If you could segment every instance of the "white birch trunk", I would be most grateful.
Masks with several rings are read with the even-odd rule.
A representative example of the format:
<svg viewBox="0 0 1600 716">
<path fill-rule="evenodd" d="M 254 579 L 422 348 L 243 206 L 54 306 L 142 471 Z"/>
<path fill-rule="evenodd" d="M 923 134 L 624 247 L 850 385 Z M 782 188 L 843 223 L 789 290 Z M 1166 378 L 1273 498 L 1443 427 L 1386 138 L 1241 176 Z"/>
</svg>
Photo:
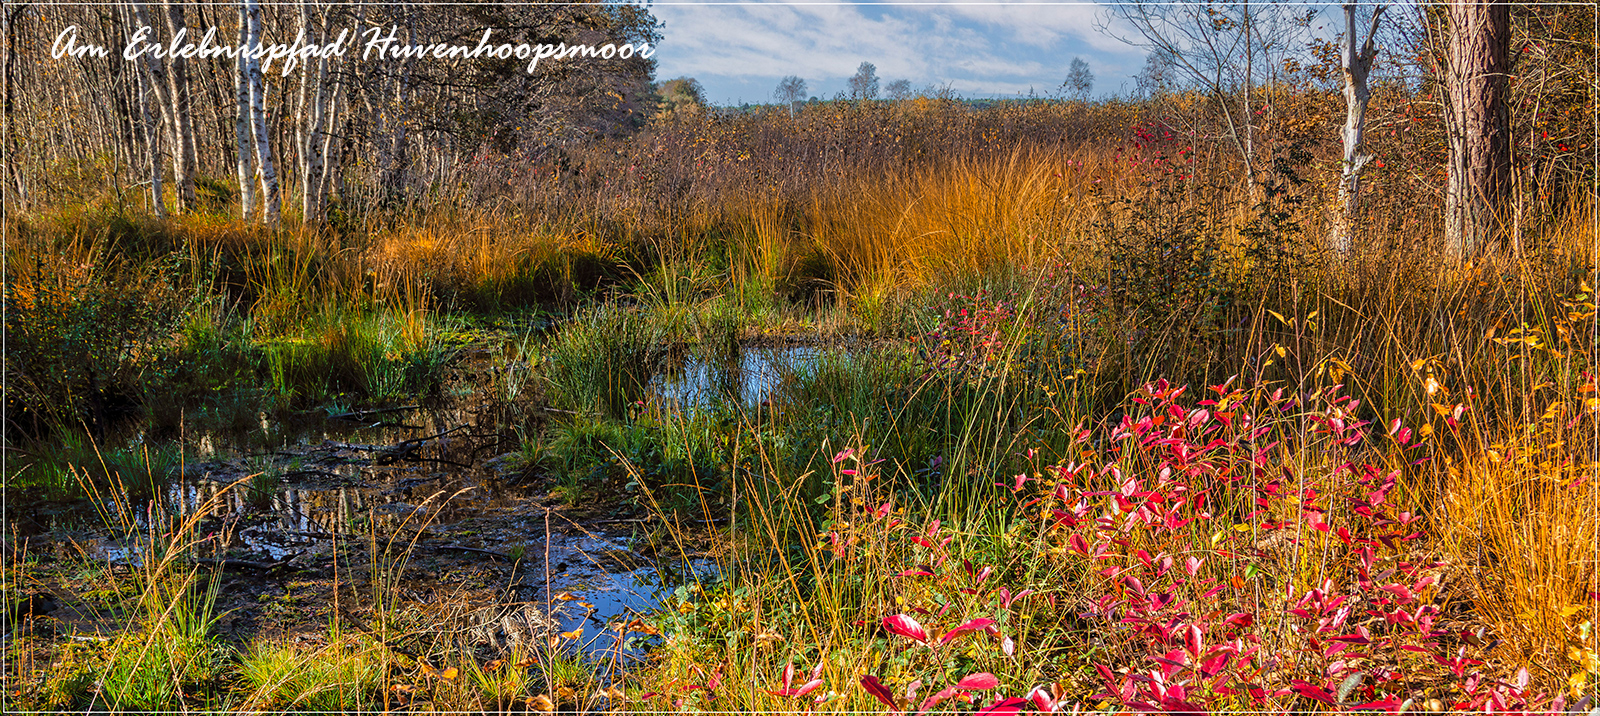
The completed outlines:
<svg viewBox="0 0 1600 716">
<path fill-rule="evenodd" d="M 155 83 L 147 65 L 141 62 L 134 71 L 138 81 L 138 108 L 144 141 L 148 151 L 149 159 L 151 211 L 158 216 L 165 215 L 162 177 L 163 169 L 159 151 L 159 129 L 151 116 L 150 107 L 152 88 Z"/>
<path fill-rule="evenodd" d="M 192 209 L 196 203 L 197 149 L 192 119 L 190 91 L 187 69 L 187 60 L 181 57 L 173 57 L 168 75 L 168 99 L 172 121 L 172 132 L 175 142 L 173 150 L 174 177 L 177 190 L 180 210 Z M 165 6 L 170 37 L 176 37 L 181 32 L 186 32 L 186 23 L 182 6 L 168 0 Z"/>
<path fill-rule="evenodd" d="M 248 63 L 242 50 L 236 59 L 234 72 L 236 99 L 236 121 L 235 132 L 241 212 L 241 219 L 249 221 L 255 212 L 256 197 L 254 188 L 255 176 L 254 145 L 250 121 L 250 100 Z M 241 3 L 239 10 L 239 48 L 248 47 L 250 35 L 246 7 Z"/>
<path fill-rule="evenodd" d="M 158 133 L 165 127 L 171 144 L 175 178 L 181 187 L 181 152 L 178 147 L 182 142 L 177 130 L 177 119 L 173 112 L 174 105 L 169 90 L 168 72 L 163 61 L 155 57 L 153 53 L 144 53 L 139 64 L 146 92 L 153 96 L 141 99 L 142 111 L 148 113 L 148 103 L 153 102 L 157 108 L 156 127 L 154 131 Z M 138 25 L 154 28 L 146 5 L 141 2 L 131 3 L 133 18 Z M 180 188 L 177 201 L 180 213 L 187 204 Z"/>
<path fill-rule="evenodd" d="M 1377 54 L 1374 41 L 1384 7 L 1376 6 L 1364 43 L 1359 45 L 1355 3 L 1343 5 L 1346 28 L 1341 50 L 1344 81 L 1343 93 L 1347 109 L 1346 121 L 1342 131 L 1343 149 L 1337 211 L 1332 234 L 1332 248 L 1338 256 L 1347 256 L 1351 249 L 1353 228 L 1360 186 L 1359 179 L 1365 166 L 1374 157 L 1363 153 L 1365 114 L 1370 98 L 1368 79 L 1373 60 Z"/>
<path fill-rule="evenodd" d="M 300 172 L 303 221 L 313 223 L 321 222 L 323 213 L 321 184 L 323 177 L 325 144 L 323 138 L 327 109 L 326 81 L 329 58 L 319 58 L 314 73 L 309 68 L 303 69 L 300 98 L 300 121 L 297 125 L 297 147 L 300 157 Z M 301 17 L 308 43 L 317 44 L 322 35 L 311 28 L 309 2 L 301 3 Z"/>
<path fill-rule="evenodd" d="M 266 88 L 262 74 L 259 58 L 253 54 L 247 61 L 251 124 L 256 152 L 256 161 L 259 172 L 264 223 L 275 226 L 280 220 L 279 182 L 272 157 L 265 110 Z M 260 8 L 258 0 L 246 0 L 250 39 L 249 46 L 253 48 L 263 42 L 263 31 Z"/>
<path fill-rule="evenodd" d="M 343 74 L 335 74 L 332 88 L 327 93 L 327 104 L 322 126 L 322 141 L 319 151 L 319 157 L 322 161 L 320 174 L 317 179 L 316 194 L 316 203 L 321 214 L 325 216 L 330 192 L 338 174 L 339 153 L 334 149 L 336 140 L 335 129 L 343 99 Z"/>
</svg>

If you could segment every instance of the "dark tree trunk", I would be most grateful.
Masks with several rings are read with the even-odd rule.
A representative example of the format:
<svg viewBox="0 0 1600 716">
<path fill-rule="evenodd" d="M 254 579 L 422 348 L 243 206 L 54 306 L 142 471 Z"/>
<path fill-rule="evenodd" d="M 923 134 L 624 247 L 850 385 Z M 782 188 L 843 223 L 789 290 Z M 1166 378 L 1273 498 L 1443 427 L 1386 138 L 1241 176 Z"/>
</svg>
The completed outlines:
<svg viewBox="0 0 1600 716">
<path fill-rule="evenodd" d="M 1510 127 L 1506 101 L 1509 67 L 1509 5 L 1459 1 L 1449 4 L 1449 37 L 1447 74 L 1449 150 L 1446 204 L 1446 248 L 1455 258 L 1470 259 L 1498 241 L 1504 234 L 1511 178 Z"/>
</svg>

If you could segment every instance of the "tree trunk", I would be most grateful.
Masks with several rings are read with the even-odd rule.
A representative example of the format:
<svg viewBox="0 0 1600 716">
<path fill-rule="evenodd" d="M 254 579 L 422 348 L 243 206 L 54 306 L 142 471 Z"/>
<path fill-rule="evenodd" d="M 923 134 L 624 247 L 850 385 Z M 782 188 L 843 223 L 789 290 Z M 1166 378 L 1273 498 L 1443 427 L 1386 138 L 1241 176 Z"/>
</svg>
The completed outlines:
<svg viewBox="0 0 1600 716">
<path fill-rule="evenodd" d="M 259 58 L 253 55 L 247 62 L 251 124 L 261 185 L 264 223 L 275 226 L 280 219 L 279 183 L 271 153 L 270 139 L 266 117 L 266 88 L 262 74 Z M 246 0 L 250 39 L 249 45 L 253 47 L 263 42 L 263 30 L 259 0 Z"/>
<path fill-rule="evenodd" d="M 193 197 L 193 187 L 191 182 L 187 198 L 182 189 L 181 148 L 182 141 L 178 129 L 179 121 L 174 110 L 177 105 L 170 91 L 169 73 L 165 61 L 156 57 L 154 53 L 146 53 L 141 56 L 141 67 L 147 80 L 146 87 L 154 96 L 141 101 L 154 103 L 158 110 L 156 114 L 157 132 L 164 126 L 171 145 L 175 179 L 178 185 L 177 208 L 181 213 L 186 205 L 186 199 Z M 137 25 L 151 28 L 152 40 L 158 42 L 146 3 L 136 1 L 131 7 Z"/>
<path fill-rule="evenodd" d="M 1355 4 L 1346 3 L 1343 7 L 1346 27 L 1344 41 L 1341 50 L 1344 79 L 1343 94 L 1346 102 L 1347 114 L 1342 134 L 1343 148 L 1342 174 L 1339 186 L 1338 207 L 1332 240 L 1333 248 L 1337 255 L 1344 256 L 1350 252 L 1362 171 L 1373 156 L 1361 153 L 1364 141 L 1365 114 L 1370 98 L 1368 79 L 1371 67 L 1377 53 L 1373 42 L 1385 7 L 1376 6 L 1364 44 L 1359 45 Z"/>
<path fill-rule="evenodd" d="M 1450 31 L 1447 65 L 1449 155 L 1446 195 L 1446 250 L 1453 258 L 1469 260 L 1499 240 L 1503 233 L 1510 177 L 1510 130 L 1506 98 L 1509 63 L 1509 5 L 1458 1 L 1448 7 Z"/>
<path fill-rule="evenodd" d="M 323 209 L 321 184 L 325 159 L 325 143 L 323 138 L 329 94 L 326 90 L 328 58 L 319 58 L 314 73 L 309 68 L 303 69 L 300 99 L 300 121 L 297 125 L 303 222 L 316 223 L 322 221 Z M 317 44 L 321 35 L 313 30 L 307 2 L 301 2 L 301 21 L 306 33 L 308 44 Z"/>
<path fill-rule="evenodd" d="M 4 104 L 5 154 L 0 160 L 4 164 L 5 176 L 0 178 L 6 182 L 7 205 L 19 208 L 26 203 L 27 189 L 23 173 L 17 165 L 21 150 L 16 121 L 16 98 L 18 91 L 18 76 L 16 59 L 18 27 L 25 6 L 19 4 L 0 12 L 4 12 L 6 50 L 3 59 Z"/>
<path fill-rule="evenodd" d="M 153 119 L 149 108 L 152 101 L 151 94 L 158 94 L 158 86 L 151 63 L 142 63 L 135 73 L 138 85 L 138 108 L 143 137 L 148 153 L 150 182 L 151 212 L 159 216 L 165 214 L 162 177 L 162 164 L 159 151 L 159 127 L 157 121 Z M 156 101 L 160 105 L 159 96 Z"/>
<path fill-rule="evenodd" d="M 239 10 L 239 46 L 241 50 L 235 61 L 236 120 L 235 132 L 241 212 L 241 218 L 247 221 L 251 219 L 255 211 L 255 193 L 253 184 L 255 180 L 254 145 L 250 121 L 249 64 L 242 49 L 249 46 L 250 33 L 246 7 L 241 3 Z"/>
<path fill-rule="evenodd" d="M 195 178 L 198 172 L 196 141 L 192 118 L 192 103 L 187 67 L 188 61 L 181 57 L 172 57 L 168 78 L 169 101 L 174 122 L 172 128 L 175 141 L 173 151 L 175 184 L 178 189 L 179 211 L 194 208 L 196 200 Z M 186 32 L 186 22 L 182 6 L 169 0 L 166 4 L 168 27 L 171 37 L 176 38 L 180 32 Z"/>
</svg>

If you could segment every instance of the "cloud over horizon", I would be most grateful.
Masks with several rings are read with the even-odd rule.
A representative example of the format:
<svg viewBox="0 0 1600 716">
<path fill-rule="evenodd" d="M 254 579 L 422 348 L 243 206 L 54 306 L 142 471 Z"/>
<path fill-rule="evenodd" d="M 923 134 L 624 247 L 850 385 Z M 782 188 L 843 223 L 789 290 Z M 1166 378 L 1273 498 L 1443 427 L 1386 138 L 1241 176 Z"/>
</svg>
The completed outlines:
<svg viewBox="0 0 1600 716">
<path fill-rule="evenodd" d="M 1105 96 L 1128 92 L 1145 56 L 1144 50 L 1123 44 L 1094 28 L 1104 8 L 1076 1 L 1050 5 L 1012 3 L 972 4 L 936 1 L 888 6 L 868 3 L 800 4 L 760 1 L 732 4 L 655 4 L 650 9 L 664 23 L 663 38 L 656 55 L 658 80 L 690 75 L 701 82 L 713 104 L 768 103 L 779 78 L 794 74 L 806 80 L 810 95 L 827 99 L 841 91 L 863 61 L 875 64 L 881 84 L 905 78 L 918 90 L 929 85 L 947 86 L 964 97 L 1051 95 L 1059 89 L 1073 56 L 1084 57 L 1096 77 L 1093 95 Z"/>
</svg>

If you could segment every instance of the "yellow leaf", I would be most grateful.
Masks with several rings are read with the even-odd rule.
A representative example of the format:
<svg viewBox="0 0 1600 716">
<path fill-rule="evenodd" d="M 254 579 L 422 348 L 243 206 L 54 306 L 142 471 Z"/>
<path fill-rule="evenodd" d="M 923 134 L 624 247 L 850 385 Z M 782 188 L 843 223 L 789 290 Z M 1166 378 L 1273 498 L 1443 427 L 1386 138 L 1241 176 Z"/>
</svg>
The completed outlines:
<svg viewBox="0 0 1600 716">
<path fill-rule="evenodd" d="M 1574 662 L 1587 671 L 1600 672 L 1600 656 L 1597 656 L 1595 652 L 1587 648 L 1572 645 L 1568 645 L 1567 656 Z"/>
<path fill-rule="evenodd" d="M 1576 671 L 1569 678 L 1568 684 L 1574 698 L 1580 697 L 1586 685 L 1588 674 L 1582 671 Z"/>
<path fill-rule="evenodd" d="M 1587 607 L 1580 605 L 1573 605 L 1571 606 L 1565 607 L 1560 610 L 1560 615 L 1562 618 L 1566 618 L 1582 612 Z"/>
<path fill-rule="evenodd" d="M 1278 344 L 1274 344 L 1273 348 L 1277 355 L 1281 358 L 1286 357 L 1286 350 L 1282 346 Z"/>
<path fill-rule="evenodd" d="M 424 675 L 430 678 L 436 678 L 446 680 L 454 680 L 459 674 L 459 670 L 455 667 L 450 667 L 440 670 L 432 667 L 425 663 L 418 663 Z"/>
<path fill-rule="evenodd" d="M 1251 530 L 1251 526 L 1247 524 L 1240 523 L 1233 526 L 1233 530 L 1240 532 L 1247 532 Z"/>
<path fill-rule="evenodd" d="M 530 709 L 541 712 L 549 713 L 554 711 L 554 704 L 548 696 L 544 694 L 529 698 L 527 703 Z"/>
<path fill-rule="evenodd" d="M 581 638 L 584 630 L 581 628 L 563 633 L 559 634 L 563 639 L 572 640 L 576 640 Z"/>
<path fill-rule="evenodd" d="M 580 599 L 567 592 L 562 592 L 555 595 L 553 598 L 559 601 L 574 601 Z"/>
<path fill-rule="evenodd" d="M 1281 323 L 1284 325 L 1290 325 L 1290 322 L 1286 319 L 1280 314 L 1269 309 L 1268 308 L 1267 312 L 1277 319 Z"/>
</svg>

